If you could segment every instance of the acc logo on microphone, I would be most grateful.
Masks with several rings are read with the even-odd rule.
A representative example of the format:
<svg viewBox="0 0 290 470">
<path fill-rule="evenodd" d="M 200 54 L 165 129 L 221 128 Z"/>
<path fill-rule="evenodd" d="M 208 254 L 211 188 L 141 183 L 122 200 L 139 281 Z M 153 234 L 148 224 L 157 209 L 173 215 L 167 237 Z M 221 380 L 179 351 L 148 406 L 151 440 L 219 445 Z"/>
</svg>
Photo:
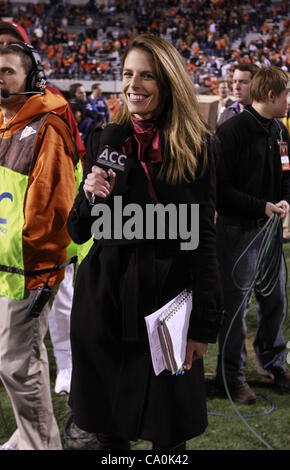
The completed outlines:
<svg viewBox="0 0 290 470">
<path fill-rule="evenodd" d="M 125 164 L 127 157 L 126 155 L 122 154 L 115 150 L 107 146 L 106 146 L 102 153 L 98 156 L 98 163 L 107 166 L 111 168 L 114 168 L 120 171 L 124 171 Z"/>
</svg>

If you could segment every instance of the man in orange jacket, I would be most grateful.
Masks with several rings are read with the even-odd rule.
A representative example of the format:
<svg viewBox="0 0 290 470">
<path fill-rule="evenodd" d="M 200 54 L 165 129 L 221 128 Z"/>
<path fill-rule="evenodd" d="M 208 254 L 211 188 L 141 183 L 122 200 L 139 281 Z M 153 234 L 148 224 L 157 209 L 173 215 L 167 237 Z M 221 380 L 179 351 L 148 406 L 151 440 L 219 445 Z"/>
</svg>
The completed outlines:
<svg viewBox="0 0 290 470">
<path fill-rule="evenodd" d="M 49 327 L 57 369 L 57 373 L 55 385 L 55 393 L 60 394 L 69 393 L 70 389 L 71 373 L 72 366 L 71 361 L 70 330 L 70 317 L 73 292 L 74 266 L 69 264 L 65 271 L 65 277 L 56 295 L 51 310 L 49 318 Z M 24 28 L 15 22 L 0 21 L 0 44 L 8 44 L 12 42 L 19 41 L 30 44 L 29 38 Z M 85 149 L 83 141 L 81 137 L 69 103 L 65 106 L 61 115 L 67 122 L 71 131 L 71 134 L 74 139 L 78 154 L 82 161 L 85 154 Z M 50 91 L 55 95 L 63 96 L 59 90 L 46 84 L 46 90 Z"/>
<path fill-rule="evenodd" d="M 62 267 L 67 257 L 66 249 L 71 240 L 66 229 L 66 220 L 73 203 L 76 190 L 74 173 L 75 153 L 69 126 L 58 116 L 64 114 L 68 103 L 61 96 L 55 95 L 45 88 L 45 79 L 33 48 L 21 43 L 0 46 L 0 76 L 1 98 L 0 139 L 0 332 L 0 377 L 11 399 L 17 425 L 17 429 L 2 449 L 33 450 L 50 450 L 62 448 L 60 437 L 51 402 L 48 360 L 44 340 L 48 325 L 49 305 L 64 275 Z"/>
</svg>

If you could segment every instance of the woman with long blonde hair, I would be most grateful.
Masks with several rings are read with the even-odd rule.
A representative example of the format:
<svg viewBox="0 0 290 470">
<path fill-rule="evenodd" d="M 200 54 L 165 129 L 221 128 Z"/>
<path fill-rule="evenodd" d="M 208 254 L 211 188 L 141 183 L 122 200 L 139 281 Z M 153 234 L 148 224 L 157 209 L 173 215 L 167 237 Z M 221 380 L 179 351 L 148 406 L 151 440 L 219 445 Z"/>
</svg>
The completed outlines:
<svg viewBox="0 0 290 470">
<path fill-rule="evenodd" d="M 153 442 L 153 449 L 174 449 L 179 452 L 185 449 L 185 441 L 203 432 L 207 425 L 207 419 L 202 357 L 207 353 L 208 342 L 216 342 L 221 310 L 216 261 L 214 217 L 215 203 L 215 167 L 210 144 L 210 133 L 201 117 L 192 84 L 177 50 L 164 39 L 148 34 L 143 34 L 133 39 L 124 56 L 122 66 L 122 85 L 125 105 L 113 123 L 103 130 L 93 132 L 88 141 L 84 180 L 70 215 L 68 225 L 69 233 L 75 242 L 82 243 L 89 239 L 92 230 L 95 240 L 91 250 L 80 266 L 77 275 L 72 313 L 72 341 L 73 371 L 70 402 L 76 424 L 82 429 L 96 433 L 102 449 L 130 449 L 130 441 L 141 439 Z M 144 318 L 161 307 L 186 288 L 192 292 L 192 304 L 183 374 L 176 376 L 165 370 L 158 375 L 154 373 Z M 172 209 L 179 215 L 178 226 L 173 226 L 177 220 L 164 216 L 164 231 L 149 226 L 148 209 L 152 207 Z M 101 159 L 116 159 L 117 154 L 123 166 L 119 172 L 100 164 Z M 188 219 L 181 218 L 180 206 L 187 208 Z M 103 211 L 112 217 L 95 217 Z M 123 224 L 121 233 L 118 223 L 121 219 Z M 161 218 L 158 211 L 157 222 L 157 226 Z"/>
<path fill-rule="evenodd" d="M 185 181 L 189 178 L 195 179 L 198 163 L 198 156 L 204 151 L 204 158 L 206 162 L 206 143 L 209 131 L 201 116 L 193 85 L 182 58 L 174 46 L 161 38 L 150 34 L 145 34 L 135 39 L 129 47 L 123 57 L 122 64 L 123 69 L 127 57 L 131 50 L 138 48 L 151 54 L 157 80 L 159 84 L 162 96 L 161 106 L 163 107 L 161 118 L 164 124 L 163 135 L 165 146 L 165 154 L 170 154 L 170 159 L 165 159 L 162 170 L 168 165 L 166 172 L 166 180 L 170 183 Z M 130 122 L 131 114 L 128 108 L 128 101 L 125 94 L 124 106 L 121 112 L 113 122 L 124 125 Z"/>
</svg>

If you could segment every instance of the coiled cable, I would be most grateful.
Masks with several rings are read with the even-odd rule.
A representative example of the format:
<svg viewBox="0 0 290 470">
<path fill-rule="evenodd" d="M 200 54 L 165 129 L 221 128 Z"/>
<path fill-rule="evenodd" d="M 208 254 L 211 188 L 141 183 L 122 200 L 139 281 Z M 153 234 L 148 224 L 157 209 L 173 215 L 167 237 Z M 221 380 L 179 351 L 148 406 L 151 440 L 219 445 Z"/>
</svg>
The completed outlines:
<svg viewBox="0 0 290 470">
<path fill-rule="evenodd" d="M 225 390 L 232 406 L 238 416 L 252 433 L 270 450 L 274 450 L 247 422 L 233 401 L 228 388 L 225 371 L 225 363 L 224 359 L 225 353 L 225 347 L 233 324 L 236 318 L 240 313 L 244 305 L 253 289 L 257 292 L 264 296 L 270 295 L 275 288 L 278 281 L 282 257 L 286 266 L 285 259 L 282 255 L 283 251 L 282 246 L 282 226 L 280 217 L 277 213 L 273 213 L 263 228 L 257 234 L 243 252 L 235 263 L 232 272 L 232 278 L 235 286 L 246 294 L 232 319 L 226 334 L 221 354 L 221 364 L 222 376 Z M 249 286 L 243 287 L 239 285 L 235 278 L 235 272 L 239 263 L 254 243 L 264 232 L 257 259 L 253 277 Z"/>
</svg>

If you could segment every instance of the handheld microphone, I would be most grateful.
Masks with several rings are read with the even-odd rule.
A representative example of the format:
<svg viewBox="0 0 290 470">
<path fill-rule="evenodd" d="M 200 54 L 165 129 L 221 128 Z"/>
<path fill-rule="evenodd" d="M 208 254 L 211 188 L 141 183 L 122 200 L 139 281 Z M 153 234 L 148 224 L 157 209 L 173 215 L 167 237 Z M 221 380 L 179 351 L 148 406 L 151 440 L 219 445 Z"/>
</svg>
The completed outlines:
<svg viewBox="0 0 290 470">
<path fill-rule="evenodd" d="M 122 147 L 127 136 L 127 133 L 125 128 L 117 124 L 112 123 L 107 125 L 103 131 L 100 140 L 100 145 L 98 154 L 96 158 L 96 165 L 106 170 L 111 169 L 116 172 L 123 172 L 125 168 L 125 164 L 128 157 L 122 153 Z M 104 201 L 103 199 L 93 194 L 91 202 L 92 205 L 98 202 Z"/>
<path fill-rule="evenodd" d="M 9 92 L 6 88 L 2 88 L 1 91 L 1 97 L 6 98 L 7 98 L 12 95 L 23 95 L 40 94 L 44 94 L 44 92 L 38 92 L 34 91 L 26 92 Z"/>
<path fill-rule="evenodd" d="M 127 156 L 122 153 L 122 147 L 126 138 L 127 134 L 125 128 L 117 124 L 111 123 L 113 124 L 108 124 L 102 133 L 100 141 L 100 150 L 96 160 L 96 164 L 106 170 L 110 168 L 115 171 L 119 171 L 123 172 L 125 167 Z"/>
</svg>

